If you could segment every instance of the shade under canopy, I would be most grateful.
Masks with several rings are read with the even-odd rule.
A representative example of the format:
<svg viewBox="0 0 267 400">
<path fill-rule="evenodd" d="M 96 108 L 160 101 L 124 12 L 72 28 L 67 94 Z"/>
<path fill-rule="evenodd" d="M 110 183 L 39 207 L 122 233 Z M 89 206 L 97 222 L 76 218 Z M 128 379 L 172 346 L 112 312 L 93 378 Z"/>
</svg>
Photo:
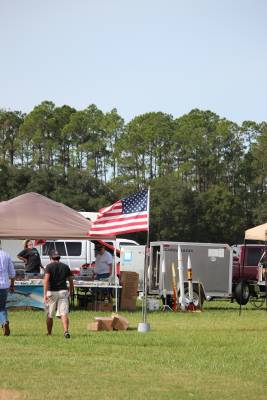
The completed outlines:
<svg viewBox="0 0 267 400">
<path fill-rule="evenodd" d="M 267 223 L 256 226 L 256 227 L 249 229 L 245 231 L 245 240 L 254 240 L 267 241 Z"/>
<path fill-rule="evenodd" d="M 74 210 L 62 204 L 36 193 L 26 193 L 10 200 L 1 202 L 0 205 L 0 238 L 13 239 L 23 239 L 27 238 L 42 239 L 89 239 L 88 234 L 92 223 L 86 219 Z"/>
</svg>

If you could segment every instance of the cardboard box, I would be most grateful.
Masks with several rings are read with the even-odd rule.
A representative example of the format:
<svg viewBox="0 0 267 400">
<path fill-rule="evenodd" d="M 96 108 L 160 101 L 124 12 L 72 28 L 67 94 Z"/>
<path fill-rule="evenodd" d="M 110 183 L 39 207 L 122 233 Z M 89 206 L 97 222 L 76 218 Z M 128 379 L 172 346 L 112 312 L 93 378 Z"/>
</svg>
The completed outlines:
<svg viewBox="0 0 267 400">
<path fill-rule="evenodd" d="M 136 295 L 137 295 L 138 287 L 138 282 L 137 282 L 133 284 L 125 284 L 125 282 L 122 286 L 122 295 L 124 294 L 129 296 Z"/>
<path fill-rule="evenodd" d="M 138 273 L 126 271 L 121 272 L 121 285 L 122 285 L 120 301 L 120 310 L 135 311 L 136 309 L 137 296 L 138 288 L 138 281 L 139 277 Z"/>
<path fill-rule="evenodd" d="M 139 274 L 135 272 L 125 271 L 121 271 L 120 275 L 120 279 L 121 283 L 128 282 L 138 282 L 139 276 Z"/>
<path fill-rule="evenodd" d="M 129 323 L 127 319 L 123 317 L 118 315 L 119 314 L 112 314 L 113 320 L 113 329 L 116 330 L 127 330 L 129 326 Z"/>
<path fill-rule="evenodd" d="M 113 318 L 111 317 L 95 317 L 95 319 L 94 320 L 98 322 L 100 321 L 101 326 L 100 330 L 107 331 L 112 331 L 113 329 Z"/>
<path fill-rule="evenodd" d="M 90 331 L 98 331 L 102 330 L 101 327 L 102 329 L 102 324 L 100 320 L 98 321 L 94 321 L 88 324 L 87 330 L 88 329 Z"/>
<path fill-rule="evenodd" d="M 136 301 L 137 299 L 135 298 L 133 299 L 121 299 L 120 308 L 122 310 L 131 311 L 135 311 L 136 309 Z"/>
<path fill-rule="evenodd" d="M 139 274 L 135 272 L 123 271 L 121 272 L 120 281 L 121 285 L 122 285 L 120 301 L 120 308 L 125 310 L 134 311 L 136 308 L 136 303 L 138 290 L 139 278 Z"/>
<path fill-rule="evenodd" d="M 93 322 L 89 323 L 87 329 L 90 331 L 110 331 L 117 330 L 115 331 L 122 330 L 127 330 L 129 326 L 129 323 L 127 319 L 118 315 L 119 314 L 112 314 L 112 317 L 95 317 Z"/>
</svg>

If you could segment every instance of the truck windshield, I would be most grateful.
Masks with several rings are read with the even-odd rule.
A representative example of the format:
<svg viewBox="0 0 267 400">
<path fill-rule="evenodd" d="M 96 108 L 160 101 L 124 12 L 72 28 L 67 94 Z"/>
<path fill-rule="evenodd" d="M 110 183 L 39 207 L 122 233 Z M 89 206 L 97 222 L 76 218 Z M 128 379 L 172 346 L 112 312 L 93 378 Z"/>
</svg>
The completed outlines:
<svg viewBox="0 0 267 400">
<path fill-rule="evenodd" d="M 245 265 L 250 266 L 257 266 L 260 260 L 263 250 L 264 249 L 260 248 L 247 247 L 246 250 L 246 254 Z"/>
</svg>

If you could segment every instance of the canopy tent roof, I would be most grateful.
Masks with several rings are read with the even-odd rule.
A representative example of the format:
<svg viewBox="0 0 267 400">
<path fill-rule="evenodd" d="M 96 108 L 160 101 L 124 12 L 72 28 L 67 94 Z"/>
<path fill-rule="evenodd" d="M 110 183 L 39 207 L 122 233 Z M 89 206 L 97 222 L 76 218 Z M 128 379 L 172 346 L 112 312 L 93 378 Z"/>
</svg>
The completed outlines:
<svg viewBox="0 0 267 400">
<path fill-rule="evenodd" d="M 88 233 L 92 223 L 77 212 L 61 203 L 59 203 L 36 193 L 27 193 L 7 201 L 0 202 L 0 238 L 11 239 L 23 239 L 27 238 L 40 239 L 89 239 Z M 90 239 L 94 239 L 92 236 Z"/>
<path fill-rule="evenodd" d="M 267 241 L 267 223 L 264 224 L 260 225 L 259 225 L 253 228 L 249 229 L 245 231 L 245 240 L 252 240 Z"/>
</svg>

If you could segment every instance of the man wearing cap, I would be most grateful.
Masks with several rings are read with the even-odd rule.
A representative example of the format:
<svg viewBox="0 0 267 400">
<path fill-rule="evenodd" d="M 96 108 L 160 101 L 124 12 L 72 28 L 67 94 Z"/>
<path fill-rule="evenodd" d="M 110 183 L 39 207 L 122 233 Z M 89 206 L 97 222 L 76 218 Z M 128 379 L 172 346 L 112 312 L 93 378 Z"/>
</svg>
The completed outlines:
<svg viewBox="0 0 267 400">
<path fill-rule="evenodd" d="M 68 316 L 69 310 L 69 297 L 73 290 L 73 283 L 72 274 L 68 265 L 60 262 L 60 254 L 55 250 L 53 250 L 50 255 L 51 263 L 46 266 L 44 280 L 44 302 L 47 307 L 47 318 L 46 322 L 47 326 L 47 335 L 51 335 L 53 326 L 53 317 L 56 311 L 56 316 L 60 316 L 64 331 L 64 338 L 70 338 L 69 329 L 69 320 Z M 69 282 L 69 286 L 67 286 L 67 281 Z"/>
</svg>

